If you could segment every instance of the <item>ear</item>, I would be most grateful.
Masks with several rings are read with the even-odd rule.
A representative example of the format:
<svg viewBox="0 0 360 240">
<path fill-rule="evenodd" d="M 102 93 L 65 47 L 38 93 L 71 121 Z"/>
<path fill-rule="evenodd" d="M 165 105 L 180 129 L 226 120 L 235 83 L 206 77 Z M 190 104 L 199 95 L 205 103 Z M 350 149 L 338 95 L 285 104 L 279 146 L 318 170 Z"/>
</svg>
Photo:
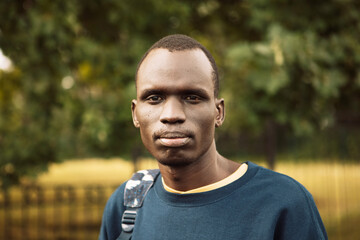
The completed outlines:
<svg viewBox="0 0 360 240">
<path fill-rule="evenodd" d="M 136 106 L 137 102 L 136 100 L 132 100 L 131 107 L 132 115 L 133 123 L 136 128 L 139 128 L 140 126 L 138 119 L 137 121 L 136 110 Z"/>
<path fill-rule="evenodd" d="M 215 127 L 219 127 L 223 124 L 225 117 L 225 110 L 224 99 L 220 98 L 222 99 L 215 99 L 216 108 L 217 112 L 215 122 Z"/>
</svg>

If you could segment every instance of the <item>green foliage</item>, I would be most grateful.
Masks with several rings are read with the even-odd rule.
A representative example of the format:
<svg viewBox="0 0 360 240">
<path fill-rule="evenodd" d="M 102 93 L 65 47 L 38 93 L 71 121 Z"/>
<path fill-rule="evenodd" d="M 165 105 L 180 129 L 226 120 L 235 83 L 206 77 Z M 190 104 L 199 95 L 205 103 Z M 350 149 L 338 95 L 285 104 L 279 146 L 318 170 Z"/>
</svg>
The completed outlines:
<svg viewBox="0 0 360 240">
<path fill-rule="evenodd" d="M 353 0 L 343 1 L 266 1 L 262 0 L 246 1 L 222 1 L 216 0 L 192 1 L 136 0 L 132 1 L 100 0 L 85 2 L 81 1 L 39 0 L 35 1 L 5 0 L 0 2 L 0 47 L 13 63 L 13 70 L 9 72 L 0 70 L 0 173 L 3 185 L 19 182 L 21 176 L 34 174 L 46 168 L 48 163 L 71 157 L 98 156 L 136 156 L 142 153 L 138 130 L 131 125 L 130 103 L 135 94 L 134 77 L 138 61 L 146 50 L 159 38 L 172 33 L 185 33 L 199 40 L 212 52 L 220 68 L 222 95 L 226 100 L 228 114 L 225 126 L 219 130 L 220 139 L 236 139 L 242 132 L 262 136 L 273 127 L 289 130 L 299 136 L 309 135 L 360 115 L 360 90 L 359 3 Z"/>
<path fill-rule="evenodd" d="M 248 24 L 258 32 L 258 39 L 254 41 L 239 41 L 232 44 L 227 50 L 227 74 L 226 83 L 234 87 L 225 91 L 226 96 L 232 96 L 230 108 L 237 114 L 233 114 L 229 122 L 229 126 L 236 124 L 240 127 L 250 127 L 256 131 L 262 132 L 263 122 L 272 119 L 280 125 L 290 125 L 297 135 L 304 135 L 311 134 L 318 129 L 331 126 L 336 120 L 338 110 L 353 103 L 344 100 L 343 96 L 347 94 L 347 100 L 356 99 L 360 96 L 360 88 L 355 84 L 358 75 L 360 48 L 356 43 L 360 36 L 353 28 L 344 28 L 349 24 L 355 24 L 359 28 L 359 15 L 354 13 L 360 10 L 359 5 L 354 1 L 310 2 L 293 2 L 275 1 L 252 1 L 253 6 L 250 10 L 252 17 Z M 352 88 L 353 92 L 348 96 L 347 88 Z M 294 17 L 293 13 L 303 17 Z M 351 9 L 351 15 L 346 11 Z"/>
<path fill-rule="evenodd" d="M 182 23 L 187 17 L 189 10 L 186 5 L 176 2 L 169 6 L 163 1 L 130 1 L 125 3 L 118 1 L 93 1 L 86 3 L 79 1 L 51 1 L 39 0 L 34 2 L 24 1 L 1 1 L 0 6 L 0 28 L 1 32 L 0 45 L 6 55 L 12 60 L 15 70 L 10 73 L 0 72 L 1 89 L 0 94 L 1 117 L 0 124 L 0 173 L 3 185 L 19 182 L 21 176 L 33 174 L 46 167 L 48 163 L 67 157 L 94 155 L 110 156 L 117 155 L 128 155 L 141 144 L 137 131 L 132 125 L 130 110 L 130 103 L 134 95 L 134 77 L 137 61 L 154 40 L 173 31 L 178 31 Z"/>
</svg>

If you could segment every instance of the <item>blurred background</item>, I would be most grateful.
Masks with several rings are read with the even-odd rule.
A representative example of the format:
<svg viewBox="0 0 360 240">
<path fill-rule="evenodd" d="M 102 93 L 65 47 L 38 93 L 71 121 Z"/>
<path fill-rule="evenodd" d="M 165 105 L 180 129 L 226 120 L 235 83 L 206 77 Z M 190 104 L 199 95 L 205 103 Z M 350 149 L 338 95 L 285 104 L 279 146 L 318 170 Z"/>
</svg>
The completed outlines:
<svg viewBox="0 0 360 240">
<path fill-rule="evenodd" d="M 238 161 L 249 160 L 279 172 L 286 173 L 300 182 L 312 193 L 331 239 L 360 239 L 360 99 L 360 2 L 356 0 L 313 0 L 295 1 L 273 0 L 221 0 L 194 1 L 136 0 L 128 1 L 112 0 L 74 1 L 47 0 L 0 0 L 0 239 L 97 239 L 103 209 L 109 195 L 137 169 L 157 167 L 143 147 L 138 132 L 132 125 L 130 103 L 135 96 L 134 76 L 139 59 L 155 41 L 168 34 L 181 33 L 195 38 L 210 50 L 219 66 L 221 95 L 225 99 L 227 115 L 225 125 L 218 129 L 216 137 L 219 151 L 228 158 Z"/>
</svg>

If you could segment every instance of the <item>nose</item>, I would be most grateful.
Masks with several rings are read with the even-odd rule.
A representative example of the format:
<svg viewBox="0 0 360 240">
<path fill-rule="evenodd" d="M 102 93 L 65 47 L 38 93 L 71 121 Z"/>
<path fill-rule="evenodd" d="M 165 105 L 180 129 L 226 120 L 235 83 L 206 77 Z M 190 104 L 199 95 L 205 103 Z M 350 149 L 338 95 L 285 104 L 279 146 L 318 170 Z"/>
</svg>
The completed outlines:
<svg viewBox="0 0 360 240">
<path fill-rule="evenodd" d="M 183 123 L 184 122 L 186 118 L 183 106 L 180 100 L 175 97 L 170 97 L 164 103 L 160 118 L 160 121 L 165 124 Z"/>
</svg>

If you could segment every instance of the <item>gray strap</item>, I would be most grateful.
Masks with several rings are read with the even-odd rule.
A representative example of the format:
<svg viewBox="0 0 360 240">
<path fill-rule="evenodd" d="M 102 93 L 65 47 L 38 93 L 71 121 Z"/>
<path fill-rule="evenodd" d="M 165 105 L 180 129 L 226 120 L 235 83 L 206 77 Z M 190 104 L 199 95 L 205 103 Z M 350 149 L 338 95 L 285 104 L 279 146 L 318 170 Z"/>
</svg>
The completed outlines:
<svg viewBox="0 0 360 240">
<path fill-rule="evenodd" d="M 116 240 L 129 240 L 131 239 L 133 230 L 135 223 L 138 208 L 134 209 L 129 209 L 125 210 L 123 214 L 121 223 L 122 229 L 122 231 L 119 236 Z"/>
<path fill-rule="evenodd" d="M 123 214 L 121 223 L 122 231 L 119 236 L 116 240 L 131 240 L 132 234 L 134 227 L 138 209 L 142 206 L 144 200 L 147 193 L 153 184 L 156 178 L 159 174 L 159 169 L 153 169 L 151 170 L 145 170 L 139 171 L 133 174 L 132 178 L 127 182 L 125 186 L 124 197 L 124 205 L 126 209 Z"/>
<path fill-rule="evenodd" d="M 128 181 L 125 187 L 124 196 L 124 206 L 128 208 L 137 208 L 141 207 L 147 193 L 153 184 L 155 179 L 159 173 L 159 169 L 153 169 L 151 170 L 145 170 L 139 171 L 133 174 L 132 178 Z"/>
<path fill-rule="evenodd" d="M 115 240 L 130 240 L 132 236 L 132 232 L 129 233 L 125 232 L 121 232 L 121 233 L 117 239 Z"/>
</svg>

